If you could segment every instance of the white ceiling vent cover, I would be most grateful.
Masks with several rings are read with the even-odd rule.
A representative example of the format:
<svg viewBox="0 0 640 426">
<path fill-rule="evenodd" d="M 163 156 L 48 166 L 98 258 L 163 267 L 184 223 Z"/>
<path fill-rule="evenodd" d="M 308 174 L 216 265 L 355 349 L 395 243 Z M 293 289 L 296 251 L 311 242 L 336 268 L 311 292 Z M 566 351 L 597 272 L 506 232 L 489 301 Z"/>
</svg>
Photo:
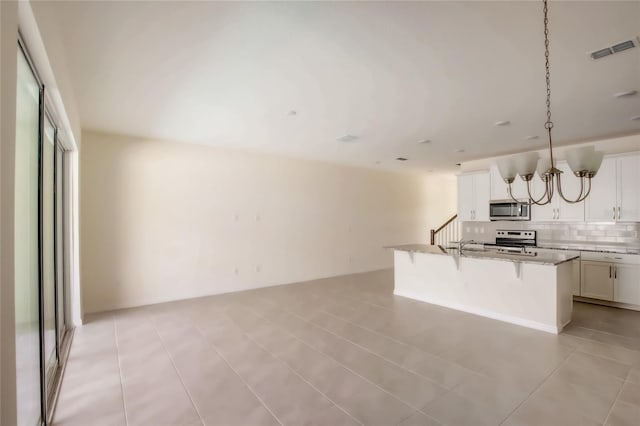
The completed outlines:
<svg viewBox="0 0 640 426">
<path fill-rule="evenodd" d="M 640 46 L 640 39 L 636 38 L 632 39 L 617 43 L 611 46 L 600 49 L 589 53 L 589 56 L 594 60 L 600 59 L 614 54 L 619 53 L 632 48 Z"/>
</svg>

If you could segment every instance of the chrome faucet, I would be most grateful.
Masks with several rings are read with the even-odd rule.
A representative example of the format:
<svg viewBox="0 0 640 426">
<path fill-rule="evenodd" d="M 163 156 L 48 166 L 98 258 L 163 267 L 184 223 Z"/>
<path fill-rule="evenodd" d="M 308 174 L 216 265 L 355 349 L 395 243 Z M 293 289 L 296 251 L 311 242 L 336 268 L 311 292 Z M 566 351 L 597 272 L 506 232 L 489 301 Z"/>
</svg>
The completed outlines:
<svg viewBox="0 0 640 426">
<path fill-rule="evenodd" d="M 459 254 L 462 254 L 463 249 L 465 245 L 475 243 L 475 241 L 473 240 L 469 240 L 465 241 L 463 240 L 459 240 L 458 243 L 458 250 Z"/>
</svg>

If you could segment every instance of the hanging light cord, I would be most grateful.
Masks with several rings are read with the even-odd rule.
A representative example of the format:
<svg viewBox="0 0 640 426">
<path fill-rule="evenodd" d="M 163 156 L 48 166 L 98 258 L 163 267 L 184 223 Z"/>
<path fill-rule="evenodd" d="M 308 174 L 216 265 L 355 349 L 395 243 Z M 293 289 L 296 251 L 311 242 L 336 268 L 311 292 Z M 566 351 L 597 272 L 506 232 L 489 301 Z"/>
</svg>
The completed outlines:
<svg viewBox="0 0 640 426">
<path fill-rule="evenodd" d="M 548 15 L 548 7 L 547 0 L 543 0 L 544 26 L 544 31 L 545 59 L 546 81 L 546 104 L 547 120 L 545 124 L 548 134 L 551 166 L 552 170 L 555 166 L 553 157 L 551 132 L 553 127 L 553 123 L 551 120 L 551 96 L 550 73 L 549 31 L 548 22 L 549 24 Z"/>
<path fill-rule="evenodd" d="M 572 204 L 584 201 L 590 193 L 591 189 L 591 180 L 596 172 L 583 171 L 573 172 L 580 180 L 580 192 L 577 198 L 573 199 L 567 199 L 562 190 L 561 177 L 563 172 L 555 167 L 555 162 L 553 154 L 552 137 L 552 129 L 554 125 L 551 118 L 551 95 L 550 72 L 549 31 L 548 6 L 548 0 L 543 0 L 544 30 L 546 95 L 546 111 L 547 119 L 545 123 L 545 128 L 548 134 L 548 138 L 550 161 L 550 168 L 539 175 L 545 185 L 545 193 L 538 199 L 534 198 L 531 189 L 533 174 L 525 176 L 521 176 L 526 182 L 529 200 L 524 202 L 526 204 L 546 205 L 552 202 L 553 195 L 556 190 L 560 197 L 565 201 Z M 517 202 L 521 202 L 512 194 L 512 187 L 513 177 L 509 180 L 505 179 L 508 185 L 507 192 L 510 198 Z"/>
</svg>

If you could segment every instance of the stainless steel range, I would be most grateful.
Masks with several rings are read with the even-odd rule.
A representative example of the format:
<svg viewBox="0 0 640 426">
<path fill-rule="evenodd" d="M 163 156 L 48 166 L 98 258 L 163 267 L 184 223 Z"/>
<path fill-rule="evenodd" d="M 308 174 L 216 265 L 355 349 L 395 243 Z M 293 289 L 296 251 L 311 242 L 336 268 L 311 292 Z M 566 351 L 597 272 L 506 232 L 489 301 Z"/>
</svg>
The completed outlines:
<svg viewBox="0 0 640 426">
<path fill-rule="evenodd" d="M 485 244 L 485 246 L 491 246 L 499 252 L 510 252 L 525 253 L 527 248 L 535 247 L 537 243 L 536 231 L 532 230 L 496 230 L 495 244 Z"/>
</svg>

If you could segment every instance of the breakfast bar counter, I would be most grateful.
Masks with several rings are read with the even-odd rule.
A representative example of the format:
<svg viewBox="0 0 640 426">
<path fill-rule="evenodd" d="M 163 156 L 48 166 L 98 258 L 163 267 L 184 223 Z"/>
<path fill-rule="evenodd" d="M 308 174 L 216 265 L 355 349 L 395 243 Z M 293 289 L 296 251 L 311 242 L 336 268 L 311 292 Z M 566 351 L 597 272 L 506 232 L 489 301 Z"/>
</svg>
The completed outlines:
<svg viewBox="0 0 640 426">
<path fill-rule="evenodd" d="M 561 253 L 533 255 L 528 253 L 500 253 L 493 250 L 466 248 L 461 253 L 456 249 L 418 244 L 387 247 L 394 250 L 394 294 L 552 333 L 559 333 L 571 320 L 572 308 L 573 262 L 578 261 L 578 256 Z"/>
</svg>

